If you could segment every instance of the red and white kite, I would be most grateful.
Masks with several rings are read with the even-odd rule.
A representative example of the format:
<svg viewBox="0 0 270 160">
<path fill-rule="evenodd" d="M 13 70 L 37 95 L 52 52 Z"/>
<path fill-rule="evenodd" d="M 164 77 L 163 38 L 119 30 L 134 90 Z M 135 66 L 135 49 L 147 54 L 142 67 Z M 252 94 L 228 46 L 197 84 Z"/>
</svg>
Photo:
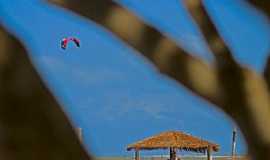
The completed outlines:
<svg viewBox="0 0 270 160">
<path fill-rule="evenodd" d="M 80 43 L 79 39 L 73 37 L 69 37 L 67 38 L 63 38 L 61 42 L 61 47 L 62 49 L 66 49 L 67 45 L 69 41 L 73 41 L 76 45 L 78 47 L 80 47 Z"/>
</svg>

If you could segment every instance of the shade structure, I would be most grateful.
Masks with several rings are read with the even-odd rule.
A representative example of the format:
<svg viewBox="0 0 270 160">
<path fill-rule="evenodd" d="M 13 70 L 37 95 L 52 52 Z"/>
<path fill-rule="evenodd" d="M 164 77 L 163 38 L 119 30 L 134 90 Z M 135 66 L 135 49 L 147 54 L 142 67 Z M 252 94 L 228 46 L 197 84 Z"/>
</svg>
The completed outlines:
<svg viewBox="0 0 270 160">
<path fill-rule="evenodd" d="M 189 151 L 200 152 L 204 153 L 208 150 L 214 151 L 218 151 L 219 149 L 219 145 L 201 139 L 182 132 L 176 131 L 166 131 L 168 132 L 163 132 L 157 135 L 152 136 L 148 138 L 141 140 L 135 143 L 131 144 L 127 146 L 127 150 L 133 150 L 131 149 L 138 150 L 144 150 L 163 149 L 172 149 L 170 148 L 176 149 Z"/>
</svg>

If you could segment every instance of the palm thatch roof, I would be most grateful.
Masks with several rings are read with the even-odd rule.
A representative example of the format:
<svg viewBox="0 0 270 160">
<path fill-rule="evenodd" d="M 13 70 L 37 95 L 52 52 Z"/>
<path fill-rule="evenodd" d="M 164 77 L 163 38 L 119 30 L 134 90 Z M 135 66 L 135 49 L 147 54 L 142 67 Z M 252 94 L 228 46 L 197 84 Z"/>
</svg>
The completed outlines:
<svg viewBox="0 0 270 160">
<path fill-rule="evenodd" d="M 219 145 L 212 143 L 209 142 L 178 131 L 167 131 L 151 137 L 144 139 L 132 144 L 128 145 L 127 150 L 133 150 L 131 149 L 140 150 L 146 150 L 161 149 L 174 148 L 182 150 L 198 152 L 204 152 L 206 151 L 208 147 L 212 148 L 210 149 L 217 152 L 219 149 Z"/>
</svg>

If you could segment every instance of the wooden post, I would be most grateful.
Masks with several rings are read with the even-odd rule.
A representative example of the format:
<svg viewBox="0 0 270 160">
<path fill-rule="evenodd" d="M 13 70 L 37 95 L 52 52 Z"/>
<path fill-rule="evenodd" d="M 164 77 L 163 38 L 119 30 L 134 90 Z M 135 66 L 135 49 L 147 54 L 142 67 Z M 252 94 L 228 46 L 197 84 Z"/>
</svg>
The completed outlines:
<svg viewBox="0 0 270 160">
<path fill-rule="evenodd" d="M 135 149 L 135 160 L 140 160 L 139 149 Z"/>
<path fill-rule="evenodd" d="M 76 127 L 76 132 L 78 137 L 81 143 L 82 141 L 82 128 L 78 127 L 77 129 Z"/>
<path fill-rule="evenodd" d="M 212 156 L 211 153 L 212 147 L 210 146 L 208 146 L 207 151 L 207 160 L 212 160 Z"/>
<path fill-rule="evenodd" d="M 234 127 L 232 137 L 232 159 L 235 159 L 236 147 L 236 136 L 237 132 L 236 134 L 237 130 L 236 132 L 236 127 Z"/>
</svg>

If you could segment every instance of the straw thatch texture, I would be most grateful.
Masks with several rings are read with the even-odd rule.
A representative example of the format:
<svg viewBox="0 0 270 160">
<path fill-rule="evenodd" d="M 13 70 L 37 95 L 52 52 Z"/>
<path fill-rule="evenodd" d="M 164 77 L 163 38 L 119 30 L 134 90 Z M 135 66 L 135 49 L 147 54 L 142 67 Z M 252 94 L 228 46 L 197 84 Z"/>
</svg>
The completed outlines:
<svg viewBox="0 0 270 160">
<path fill-rule="evenodd" d="M 199 152 L 204 152 L 206 151 L 208 146 L 214 151 L 218 151 L 219 149 L 219 145 L 206 141 L 178 131 L 167 131 L 169 132 L 164 132 L 159 134 L 142 140 L 132 144 L 128 145 L 127 150 L 135 149 L 138 150 L 144 150 L 161 149 L 174 148 L 182 150 L 192 151 Z"/>
</svg>

